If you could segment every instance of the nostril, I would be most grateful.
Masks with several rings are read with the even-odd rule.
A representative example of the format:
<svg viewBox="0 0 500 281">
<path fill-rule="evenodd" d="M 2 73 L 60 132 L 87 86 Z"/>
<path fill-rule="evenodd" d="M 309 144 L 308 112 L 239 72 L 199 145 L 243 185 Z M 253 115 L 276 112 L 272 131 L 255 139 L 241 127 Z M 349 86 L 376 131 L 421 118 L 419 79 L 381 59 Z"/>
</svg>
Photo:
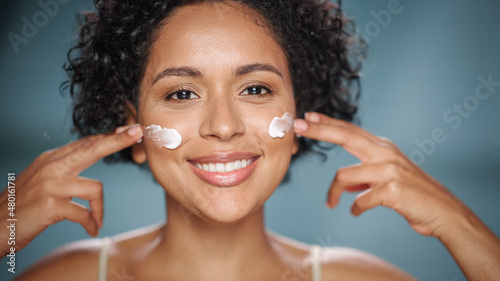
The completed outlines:
<svg viewBox="0 0 500 281">
<path fill-rule="evenodd" d="M 201 135 L 207 137 L 215 137 L 223 141 L 229 140 L 235 136 L 243 134 L 245 131 L 245 126 L 242 120 L 238 110 L 234 109 L 229 106 L 224 106 L 220 105 L 212 107 L 211 113 L 203 124 L 200 130 Z"/>
</svg>

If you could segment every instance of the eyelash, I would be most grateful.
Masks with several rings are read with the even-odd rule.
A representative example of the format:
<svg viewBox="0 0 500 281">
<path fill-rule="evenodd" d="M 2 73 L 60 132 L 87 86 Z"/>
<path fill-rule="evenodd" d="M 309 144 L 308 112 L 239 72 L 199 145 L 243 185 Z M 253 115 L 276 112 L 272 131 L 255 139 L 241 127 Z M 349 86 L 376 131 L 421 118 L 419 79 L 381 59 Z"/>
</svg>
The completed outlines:
<svg viewBox="0 0 500 281">
<path fill-rule="evenodd" d="M 199 98 L 199 96 L 191 90 L 182 87 L 178 89 L 177 89 L 172 92 L 165 94 L 165 95 L 164 99 L 168 101 L 175 99 L 179 102 L 184 102 L 191 99 L 195 99 Z M 253 88 L 260 88 L 264 89 L 267 93 L 257 94 L 244 94 L 250 96 L 263 97 L 274 94 L 271 86 L 265 83 L 260 82 L 262 83 L 253 84 L 245 88 L 240 94 L 240 95 L 246 91 Z M 196 96 L 196 98 L 190 98 L 184 99 L 174 98 L 174 96 L 184 92 L 186 92 Z"/>
<path fill-rule="evenodd" d="M 262 97 L 263 97 L 274 94 L 271 86 L 265 83 L 261 83 L 263 82 L 255 84 L 254 84 L 247 87 L 245 89 L 242 93 L 252 88 L 262 88 L 267 92 L 265 93 L 256 95 L 246 94 L 247 95 Z"/>
<path fill-rule="evenodd" d="M 178 89 L 177 89 L 170 93 L 167 93 L 164 98 L 165 100 L 169 101 L 174 99 L 178 101 L 179 102 L 184 102 L 191 99 L 192 98 L 184 99 L 174 98 L 175 95 L 178 94 L 185 92 L 192 94 L 190 95 L 194 95 L 197 97 L 193 99 L 195 99 L 199 98 L 199 96 L 191 90 L 182 87 Z"/>
</svg>

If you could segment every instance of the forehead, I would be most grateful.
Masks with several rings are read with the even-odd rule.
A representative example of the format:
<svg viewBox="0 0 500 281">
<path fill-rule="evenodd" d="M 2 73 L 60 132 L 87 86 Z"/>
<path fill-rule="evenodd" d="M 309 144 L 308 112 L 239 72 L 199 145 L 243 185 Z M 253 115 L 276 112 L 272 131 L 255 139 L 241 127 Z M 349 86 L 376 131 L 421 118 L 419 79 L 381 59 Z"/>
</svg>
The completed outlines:
<svg viewBox="0 0 500 281">
<path fill-rule="evenodd" d="M 165 67 L 182 66 L 192 66 L 204 70 L 211 70 L 233 68 L 250 63 L 267 63 L 273 65 L 282 73 L 288 73 L 287 61 L 282 49 L 264 25 L 256 12 L 247 7 L 234 3 L 220 2 L 216 3 L 202 3 L 184 6 L 177 9 L 158 30 L 157 39 L 152 46 L 147 72 L 156 73 Z"/>
</svg>

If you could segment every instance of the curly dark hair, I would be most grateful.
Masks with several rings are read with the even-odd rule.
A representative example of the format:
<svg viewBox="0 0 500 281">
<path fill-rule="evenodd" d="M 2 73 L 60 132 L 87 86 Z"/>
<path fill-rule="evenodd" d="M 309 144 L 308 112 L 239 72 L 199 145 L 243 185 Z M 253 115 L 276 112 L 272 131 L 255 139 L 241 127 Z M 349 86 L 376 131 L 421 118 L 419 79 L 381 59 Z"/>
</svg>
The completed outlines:
<svg viewBox="0 0 500 281">
<path fill-rule="evenodd" d="M 271 33 L 282 48 L 288 60 L 296 103 L 297 117 L 303 117 L 305 112 L 312 111 L 320 112 L 342 120 L 353 121 L 357 108 L 357 102 L 359 95 L 359 70 L 364 53 L 364 43 L 355 35 L 353 22 L 342 14 L 340 2 L 338 5 L 322 0 L 155 0 L 146 1 L 125 0 L 95 0 L 96 12 L 86 12 L 81 14 L 81 26 L 78 44 L 68 52 L 68 61 L 64 67 L 70 77 L 61 87 L 68 88 L 74 102 L 73 120 L 76 131 L 82 136 L 113 131 L 116 127 L 124 125 L 129 112 L 127 102 L 137 108 L 138 102 L 139 87 L 149 55 L 150 47 L 157 37 L 156 31 L 175 9 L 182 6 L 207 1 L 212 2 L 227 1 L 239 3 L 252 9 L 262 17 L 262 22 Z M 313 144 L 321 147 L 317 141 L 300 138 L 299 154 L 312 150 Z M 107 158 L 106 160 L 131 160 L 130 149 L 126 149 Z"/>
</svg>

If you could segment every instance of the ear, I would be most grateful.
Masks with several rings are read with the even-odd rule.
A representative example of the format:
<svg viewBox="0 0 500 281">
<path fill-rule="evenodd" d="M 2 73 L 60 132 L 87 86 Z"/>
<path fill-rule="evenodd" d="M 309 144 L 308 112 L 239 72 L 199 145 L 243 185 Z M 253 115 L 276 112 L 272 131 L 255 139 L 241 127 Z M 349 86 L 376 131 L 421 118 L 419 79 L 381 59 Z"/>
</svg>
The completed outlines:
<svg viewBox="0 0 500 281">
<path fill-rule="evenodd" d="M 147 161 L 147 157 L 144 148 L 143 142 L 139 142 L 141 143 L 134 144 L 131 148 L 131 154 L 132 158 L 136 163 L 141 164 Z M 129 112 L 129 114 L 126 121 L 127 126 L 130 126 L 138 123 L 137 111 L 135 107 L 128 102 L 127 101 L 127 105 Z"/>
<path fill-rule="evenodd" d="M 298 136 L 296 135 L 294 135 L 294 137 L 292 149 L 292 155 L 294 155 L 298 153 L 299 149 L 299 143 Z"/>
</svg>

